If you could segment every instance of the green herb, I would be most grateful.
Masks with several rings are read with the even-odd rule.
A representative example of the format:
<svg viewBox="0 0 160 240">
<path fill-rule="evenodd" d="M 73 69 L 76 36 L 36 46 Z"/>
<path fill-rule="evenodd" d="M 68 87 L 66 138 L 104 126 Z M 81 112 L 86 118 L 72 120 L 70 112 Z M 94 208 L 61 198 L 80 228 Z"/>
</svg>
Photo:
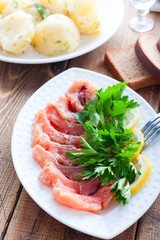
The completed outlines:
<svg viewBox="0 0 160 240">
<path fill-rule="evenodd" d="M 54 43 L 61 43 L 63 41 L 59 40 Z"/>
<path fill-rule="evenodd" d="M 65 46 L 65 50 L 68 51 L 70 49 L 70 45 L 68 41 L 66 41 L 64 45 Z"/>
<path fill-rule="evenodd" d="M 50 15 L 51 15 L 51 12 L 46 8 L 39 4 L 35 3 L 34 5 L 37 9 L 40 14 L 44 19 Z"/>
<path fill-rule="evenodd" d="M 18 2 L 17 1 L 13 1 L 14 7 L 16 10 L 18 7 Z"/>
<path fill-rule="evenodd" d="M 83 180 L 90 179 L 100 178 L 101 185 L 106 185 L 114 180 L 114 183 L 111 188 L 111 192 L 115 192 L 115 197 L 118 202 L 128 203 L 130 196 L 130 186 L 135 180 L 137 176 L 141 173 L 136 170 L 134 166 L 130 161 L 130 160 L 138 149 L 141 142 L 135 142 L 133 132 L 124 128 L 125 116 L 126 111 L 139 106 L 139 104 L 133 100 L 129 100 L 129 96 L 121 96 L 126 86 L 127 82 L 123 82 L 108 88 L 104 91 L 101 89 L 97 91 L 96 97 L 89 101 L 85 106 L 85 110 L 75 114 L 76 120 L 84 126 L 84 134 L 88 139 L 80 138 L 84 149 L 80 152 L 68 152 L 67 156 L 73 160 L 75 164 L 79 164 L 79 166 L 86 166 L 87 170 L 83 171 Z"/>
</svg>

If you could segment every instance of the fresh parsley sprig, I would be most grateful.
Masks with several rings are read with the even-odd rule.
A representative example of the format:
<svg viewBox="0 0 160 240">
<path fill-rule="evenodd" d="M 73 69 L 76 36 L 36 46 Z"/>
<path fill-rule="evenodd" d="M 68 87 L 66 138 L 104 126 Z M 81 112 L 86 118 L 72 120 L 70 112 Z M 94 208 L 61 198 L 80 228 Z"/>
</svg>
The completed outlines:
<svg viewBox="0 0 160 240">
<path fill-rule="evenodd" d="M 99 178 L 101 182 L 101 185 L 106 185 L 113 181 L 114 183 L 111 187 L 111 192 L 115 192 L 115 197 L 118 202 L 128 203 L 130 196 L 130 185 L 135 181 L 136 177 L 140 172 L 136 170 L 134 166 L 130 161 L 130 160 L 138 150 L 140 142 L 135 142 L 133 132 L 125 128 L 125 115 L 126 111 L 139 106 L 139 104 L 133 100 L 129 100 L 129 96 L 122 96 L 122 95 L 127 83 L 123 82 L 108 88 L 104 91 L 101 89 L 97 91 L 96 97 L 89 101 L 85 106 L 85 110 L 75 114 L 77 121 L 84 126 L 84 134 L 87 138 L 87 140 L 81 138 L 83 148 L 82 152 L 68 152 L 67 156 L 77 164 L 80 166 L 86 166 L 88 169 L 83 171 L 83 179 L 92 179 Z"/>
</svg>

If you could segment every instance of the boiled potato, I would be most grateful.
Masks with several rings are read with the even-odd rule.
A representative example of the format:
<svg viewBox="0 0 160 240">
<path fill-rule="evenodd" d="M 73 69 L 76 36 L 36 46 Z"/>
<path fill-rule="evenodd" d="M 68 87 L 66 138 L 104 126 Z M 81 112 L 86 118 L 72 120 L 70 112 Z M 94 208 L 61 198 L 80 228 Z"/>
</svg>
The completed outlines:
<svg viewBox="0 0 160 240">
<path fill-rule="evenodd" d="M 74 8 L 76 3 L 78 0 L 66 0 L 66 1 L 67 15 L 71 14 Z"/>
<path fill-rule="evenodd" d="M 20 10 L 19 10 L 7 16 L 1 20 L 0 21 L 0 30 L 1 28 L 0 35 L 0 44 L 4 50 L 14 54 L 21 54 L 26 51 L 33 38 L 34 34 L 34 25 L 32 21 L 32 16 Z"/>
<path fill-rule="evenodd" d="M 38 11 L 34 5 L 35 1 L 31 0 L 10 0 L 8 3 L 8 4 L 4 10 L 3 11 L 3 16 L 1 17 L 4 17 L 18 10 L 22 10 L 32 15 L 34 24 L 36 24 L 43 20 L 41 16 Z"/>
<path fill-rule="evenodd" d="M 53 13 L 59 13 L 66 14 L 67 9 L 66 8 L 66 0 L 39 0 L 39 3 L 44 7 L 48 9 Z"/>
<path fill-rule="evenodd" d="M 96 34 L 100 32 L 100 24 L 97 9 L 96 0 L 76 0 L 74 1 L 72 0 L 72 4 L 70 7 L 68 4 L 68 16 L 74 21 L 78 28 L 81 34 Z"/>
<path fill-rule="evenodd" d="M 80 40 L 80 36 L 79 31 L 74 23 L 71 19 L 66 16 L 62 14 L 55 14 L 49 16 L 44 20 L 37 25 L 35 30 L 35 34 L 32 43 L 38 52 L 42 53 L 42 54 L 51 56 L 58 55 L 70 52 L 77 48 L 79 46 Z"/>
</svg>

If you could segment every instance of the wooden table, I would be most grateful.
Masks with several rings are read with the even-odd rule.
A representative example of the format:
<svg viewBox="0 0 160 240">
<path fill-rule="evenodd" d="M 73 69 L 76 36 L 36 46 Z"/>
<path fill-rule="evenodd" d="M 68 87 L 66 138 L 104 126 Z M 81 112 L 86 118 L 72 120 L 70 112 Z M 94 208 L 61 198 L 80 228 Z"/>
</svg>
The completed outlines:
<svg viewBox="0 0 160 240">
<path fill-rule="evenodd" d="M 95 50 L 87 54 L 69 61 L 43 65 L 23 65 L 0 62 L 0 223 L 1 239 L 10 240 L 12 239 L 17 240 L 38 240 L 42 239 L 51 240 L 90 240 L 99 240 L 98 239 L 79 232 L 68 227 L 62 224 L 50 216 L 39 207 L 30 197 L 24 189 L 18 179 L 13 166 L 10 147 L 13 127 L 20 110 L 31 95 L 43 84 L 56 75 L 69 68 L 74 67 L 79 67 L 95 71 L 107 75 L 111 76 L 104 61 L 104 51 L 112 47 L 123 46 L 133 42 L 137 39 L 138 33 L 134 32 L 128 28 L 128 20 L 135 14 L 133 9 L 128 0 L 124 0 L 125 6 L 125 15 L 121 26 L 115 35 L 107 42 L 102 46 Z M 143 217 L 128 229 L 114 239 L 119 240 L 160 240 L 160 196 Z M 138 90 L 137 92 L 146 99 L 156 112 L 159 112 L 160 102 L 160 86 L 154 86 Z M 160 29 L 160 14 L 152 13 L 151 15 L 155 21 L 155 26 L 150 34 L 159 35 Z"/>
</svg>

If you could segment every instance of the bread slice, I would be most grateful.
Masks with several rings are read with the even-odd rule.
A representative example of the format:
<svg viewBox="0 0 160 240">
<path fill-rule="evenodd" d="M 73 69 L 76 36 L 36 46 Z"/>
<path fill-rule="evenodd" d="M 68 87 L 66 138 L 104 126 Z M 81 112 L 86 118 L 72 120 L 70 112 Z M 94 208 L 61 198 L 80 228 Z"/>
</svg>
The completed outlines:
<svg viewBox="0 0 160 240">
<path fill-rule="evenodd" d="M 122 48 L 113 48 L 106 51 L 105 56 L 105 60 L 109 69 L 113 74 L 117 80 L 122 81 L 128 81 L 128 86 L 135 90 L 141 88 L 152 85 L 160 84 L 160 81 L 159 81 L 153 77 L 145 70 L 141 63 L 138 59 L 135 53 L 135 44 L 131 44 Z"/>
<path fill-rule="evenodd" d="M 160 54 L 158 50 L 156 44 L 157 46 L 158 37 L 149 35 L 140 35 L 137 40 L 135 47 L 135 51 L 138 58 L 146 70 L 152 75 L 156 77 L 160 77 Z"/>
</svg>

